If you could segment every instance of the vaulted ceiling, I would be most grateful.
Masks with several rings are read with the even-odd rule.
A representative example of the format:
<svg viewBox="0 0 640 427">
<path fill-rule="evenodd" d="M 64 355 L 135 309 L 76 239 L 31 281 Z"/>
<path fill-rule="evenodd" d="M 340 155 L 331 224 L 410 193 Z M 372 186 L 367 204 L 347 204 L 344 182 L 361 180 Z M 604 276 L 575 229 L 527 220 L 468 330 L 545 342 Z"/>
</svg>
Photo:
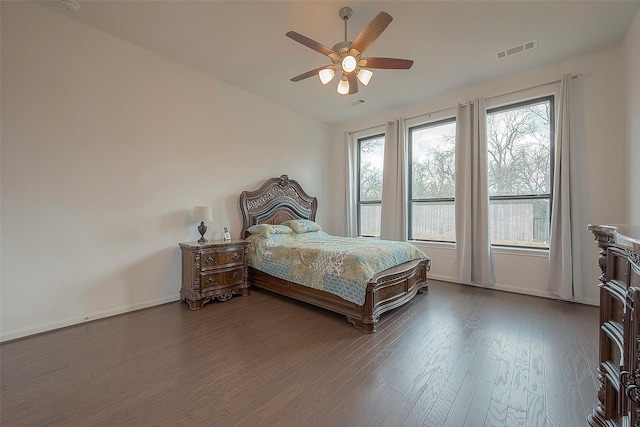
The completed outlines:
<svg viewBox="0 0 640 427">
<path fill-rule="evenodd" d="M 620 45 L 640 3 L 636 1 L 354 1 L 349 2 L 319 1 L 120 1 L 76 0 L 80 7 L 79 11 L 68 10 L 59 0 L 37 2 L 72 18 L 250 92 L 326 123 L 344 122 L 460 88 L 567 59 Z M 411 70 L 375 70 L 371 83 L 353 95 L 338 95 L 335 80 L 324 87 L 315 76 L 295 83 L 289 78 L 331 62 L 327 57 L 286 37 L 285 32 L 293 30 L 330 47 L 344 39 L 344 24 L 337 12 L 344 6 L 352 7 L 353 15 L 348 22 L 348 39 L 352 40 L 382 10 L 395 18 L 386 30 L 367 50 L 365 56 L 407 58 L 415 61 Z M 496 60 L 496 52 L 536 39 L 537 48 Z"/>
</svg>

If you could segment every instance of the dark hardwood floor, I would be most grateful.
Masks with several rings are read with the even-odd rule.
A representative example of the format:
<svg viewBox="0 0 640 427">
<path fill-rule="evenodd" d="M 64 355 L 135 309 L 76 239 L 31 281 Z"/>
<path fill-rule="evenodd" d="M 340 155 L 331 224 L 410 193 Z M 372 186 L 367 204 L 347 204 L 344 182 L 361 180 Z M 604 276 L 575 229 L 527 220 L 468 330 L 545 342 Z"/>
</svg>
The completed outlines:
<svg viewBox="0 0 640 427">
<path fill-rule="evenodd" d="M 1 426 L 193 426 L 479 426 L 583 426 L 596 401 L 596 374 L 598 339 L 598 309 L 594 307 L 432 281 L 429 294 L 419 295 L 409 304 L 383 316 L 377 334 L 365 335 L 351 326 L 344 317 L 256 289 L 251 295 L 208 305 L 194 313 L 183 303 L 176 302 L 1 344 L 0 417 Z"/>
</svg>

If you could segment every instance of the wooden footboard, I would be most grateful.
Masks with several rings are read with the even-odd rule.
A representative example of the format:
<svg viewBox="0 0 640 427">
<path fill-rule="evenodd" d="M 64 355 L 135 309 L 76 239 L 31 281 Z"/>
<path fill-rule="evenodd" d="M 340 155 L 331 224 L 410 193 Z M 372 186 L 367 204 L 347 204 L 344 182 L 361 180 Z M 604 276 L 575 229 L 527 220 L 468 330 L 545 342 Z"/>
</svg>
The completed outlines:
<svg viewBox="0 0 640 427">
<path fill-rule="evenodd" d="M 375 327 L 381 314 L 398 307 L 408 302 L 418 293 L 424 293 L 428 292 L 427 272 L 430 268 L 430 258 L 408 262 L 396 267 L 383 271 L 372 278 L 368 285 L 365 300 L 363 307 L 362 330 L 369 333 L 375 332 Z M 368 311 L 371 307 L 370 315 Z"/>
<path fill-rule="evenodd" d="M 418 293 L 424 293 L 428 291 L 427 271 L 430 267 L 430 258 L 418 260 L 414 260 L 384 271 L 374 276 L 367 286 L 364 305 L 360 306 L 345 300 L 335 295 L 319 290 L 274 277 L 249 266 L 249 285 L 264 289 L 345 315 L 348 321 L 366 333 L 374 333 L 381 314 L 398 307 L 408 302 Z"/>
</svg>

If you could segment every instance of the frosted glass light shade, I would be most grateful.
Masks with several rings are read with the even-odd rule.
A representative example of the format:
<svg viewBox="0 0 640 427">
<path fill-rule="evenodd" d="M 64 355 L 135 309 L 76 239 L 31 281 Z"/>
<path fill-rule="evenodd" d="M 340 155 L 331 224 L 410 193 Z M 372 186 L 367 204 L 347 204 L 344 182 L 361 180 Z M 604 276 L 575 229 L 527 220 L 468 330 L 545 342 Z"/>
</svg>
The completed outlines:
<svg viewBox="0 0 640 427">
<path fill-rule="evenodd" d="M 337 87 L 337 92 L 340 94 L 347 94 L 349 91 L 349 82 L 345 79 L 343 78 L 339 83 Z"/>
<path fill-rule="evenodd" d="M 328 83 L 334 78 L 335 74 L 335 70 L 331 68 L 326 68 L 321 70 L 320 71 L 318 75 L 322 83 L 322 84 L 326 85 Z"/>
<path fill-rule="evenodd" d="M 355 70 L 357 65 L 357 61 L 356 60 L 353 56 L 349 55 L 345 57 L 344 57 L 342 61 L 342 69 L 346 72 L 351 72 Z"/>
<path fill-rule="evenodd" d="M 372 71 L 364 69 L 362 69 L 358 71 L 357 76 L 358 80 L 364 85 L 368 85 L 369 82 L 372 77 L 373 73 Z"/>
<path fill-rule="evenodd" d="M 192 218 L 193 222 L 197 222 L 212 221 L 213 219 L 212 211 L 211 207 L 199 206 L 195 206 L 193 211 Z"/>
</svg>

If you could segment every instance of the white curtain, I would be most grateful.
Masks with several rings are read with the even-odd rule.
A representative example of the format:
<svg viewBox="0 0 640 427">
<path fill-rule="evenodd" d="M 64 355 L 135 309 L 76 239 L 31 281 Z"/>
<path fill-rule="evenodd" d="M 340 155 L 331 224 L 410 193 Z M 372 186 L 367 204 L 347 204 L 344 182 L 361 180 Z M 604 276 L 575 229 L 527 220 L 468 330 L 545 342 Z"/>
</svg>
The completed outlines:
<svg viewBox="0 0 640 427">
<path fill-rule="evenodd" d="M 583 297 L 581 284 L 580 263 L 580 248 L 579 241 L 580 231 L 576 228 L 579 224 L 572 224 L 572 211 L 578 203 L 572 195 L 571 137 L 570 115 L 571 93 L 571 74 L 565 74 L 562 79 L 559 98 L 557 104 L 558 110 L 555 137 L 555 150 L 552 198 L 549 255 L 549 289 L 551 294 L 566 300 L 579 300 Z"/>
<path fill-rule="evenodd" d="M 458 106 L 456 122 L 456 180 L 455 197 L 456 227 L 456 242 L 458 273 L 458 281 L 467 284 L 491 285 L 495 284 L 491 255 L 491 247 L 489 221 L 488 164 L 486 129 L 486 103 L 484 97 Z"/>
<path fill-rule="evenodd" d="M 408 160 L 408 153 L 403 122 L 398 120 L 386 123 L 385 138 L 382 198 L 381 227 L 380 238 L 386 240 L 407 241 L 407 201 L 406 167 Z"/>
<path fill-rule="evenodd" d="M 357 195 L 358 193 L 356 188 L 357 180 L 356 176 L 358 169 L 357 160 L 358 162 L 358 145 L 357 138 L 351 133 L 345 133 L 345 144 L 347 148 L 347 164 L 346 181 L 345 185 L 346 193 L 345 205 L 346 209 L 346 237 L 357 237 Z"/>
</svg>

